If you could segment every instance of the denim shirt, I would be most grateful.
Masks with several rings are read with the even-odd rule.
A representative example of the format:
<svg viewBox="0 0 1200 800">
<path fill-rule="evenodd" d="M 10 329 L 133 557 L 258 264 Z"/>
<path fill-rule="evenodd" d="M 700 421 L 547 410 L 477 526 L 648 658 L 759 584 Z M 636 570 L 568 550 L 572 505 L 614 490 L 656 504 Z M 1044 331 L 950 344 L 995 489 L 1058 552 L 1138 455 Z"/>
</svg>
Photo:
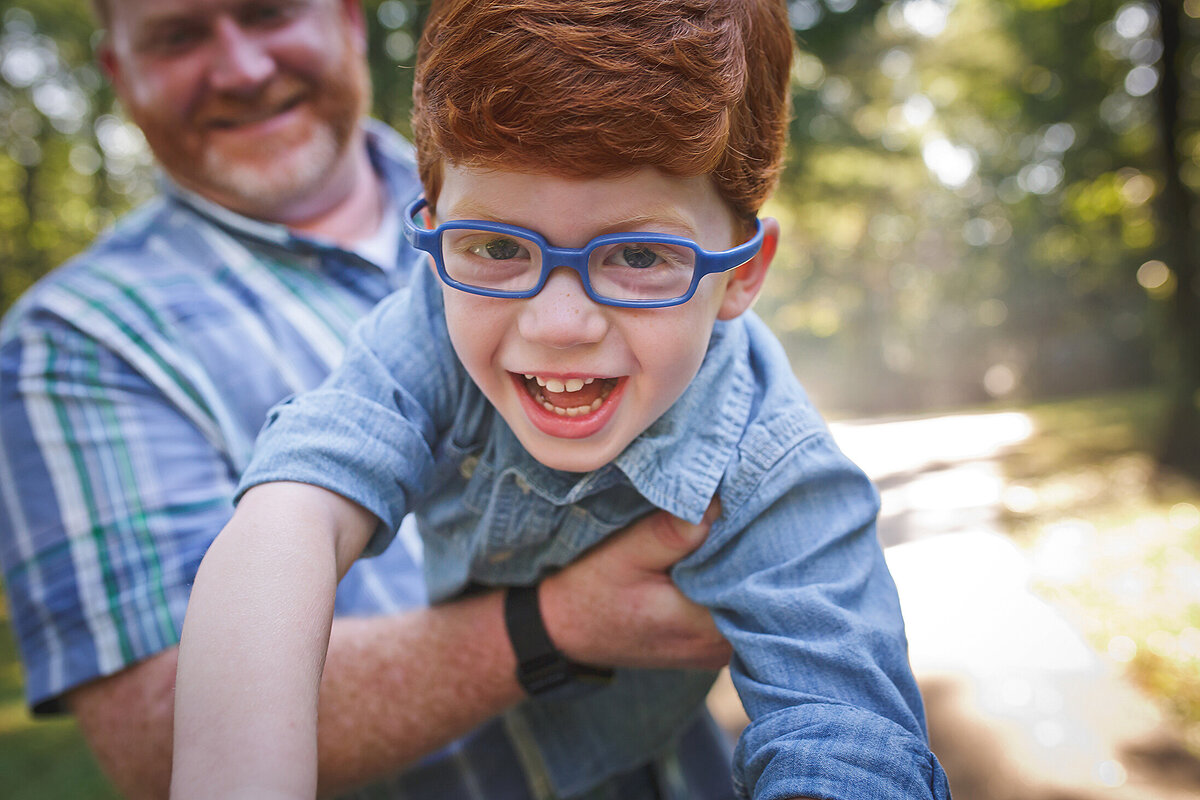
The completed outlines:
<svg viewBox="0 0 1200 800">
<path fill-rule="evenodd" d="M 709 608 L 734 650 L 730 673 L 751 721 L 738 742 L 734 767 L 736 789 L 745 798 L 948 798 L 946 778 L 927 745 L 921 700 L 909 666 L 897 595 L 875 536 L 877 494 L 865 475 L 842 455 L 797 383 L 778 341 L 752 313 L 716 325 L 703 364 L 682 397 L 610 464 L 586 474 L 551 470 L 532 458 L 466 374 L 449 343 L 437 278 L 418 268 L 409 287 L 385 300 L 354 332 L 344 362 L 323 385 L 272 410 L 238 492 L 260 483 L 288 479 L 323 486 L 364 506 L 381 520 L 367 551 L 385 548 L 404 514 L 415 511 L 424 542 L 426 578 L 431 601 L 450 599 L 472 585 L 527 585 L 570 562 L 605 537 L 658 507 L 697 523 L 715 495 L 723 508 L 703 546 L 673 567 L 672 578 L 686 595 Z M 655 753 L 701 706 L 714 675 L 701 671 L 620 670 L 613 684 L 579 699 L 530 699 L 510 713 L 509 725 L 532 738 L 545 776 L 561 795 L 572 795 Z"/>
</svg>

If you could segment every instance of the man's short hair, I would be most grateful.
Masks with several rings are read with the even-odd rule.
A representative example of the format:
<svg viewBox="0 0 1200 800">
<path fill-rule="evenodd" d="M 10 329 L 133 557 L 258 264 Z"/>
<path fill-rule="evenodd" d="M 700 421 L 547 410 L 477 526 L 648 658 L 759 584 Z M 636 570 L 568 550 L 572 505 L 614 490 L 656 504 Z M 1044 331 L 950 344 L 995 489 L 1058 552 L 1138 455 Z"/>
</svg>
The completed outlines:
<svg viewBox="0 0 1200 800">
<path fill-rule="evenodd" d="M 793 42 L 784 0 L 445 0 L 426 23 L 416 66 L 413 126 L 421 177 L 432 205 L 440 188 L 442 162 L 593 178 L 649 165 L 678 176 L 712 175 L 717 190 L 737 215 L 752 218 L 773 189 L 782 163 L 788 117 L 788 88 Z"/>
</svg>

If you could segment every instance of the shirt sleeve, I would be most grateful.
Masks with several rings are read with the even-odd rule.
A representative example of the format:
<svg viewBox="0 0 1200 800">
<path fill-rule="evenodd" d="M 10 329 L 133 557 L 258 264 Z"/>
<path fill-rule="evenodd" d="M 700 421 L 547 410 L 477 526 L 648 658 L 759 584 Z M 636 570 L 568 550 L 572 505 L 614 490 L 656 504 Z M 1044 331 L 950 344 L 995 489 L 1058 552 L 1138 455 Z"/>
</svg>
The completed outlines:
<svg viewBox="0 0 1200 800">
<path fill-rule="evenodd" d="M 271 410 L 256 442 L 253 457 L 236 492 L 238 498 L 254 485 L 277 481 L 295 481 L 319 486 L 358 503 L 381 521 L 366 548 L 365 555 L 377 555 L 390 543 L 403 519 L 430 485 L 440 436 L 450 427 L 465 376 L 450 344 L 441 307 L 440 287 L 427 268 L 415 271 L 411 285 L 386 298 L 352 332 L 342 364 L 317 388 L 288 399 Z"/>
<path fill-rule="evenodd" d="M 37 712 L 59 710 L 57 697 L 72 687 L 118 670 L 178 643 L 188 592 L 201 556 L 229 515 L 234 482 L 230 465 L 192 423 L 161 392 L 121 358 L 58 316 L 34 311 L 5 327 L 12 332 L 0 348 L 0 556 L 13 624 L 25 667 L 28 700 Z"/>
<path fill-rule="evenodd" d="M 947 778 L 927 745 L 922 702 L 909 666 L 899 601 L 876 537 L 877 494 L 867 478 L 839 452 L 826 432 L 811 434 L 764 471 L 762 482 L 735 496 L 722 495 L 723 515 L 700 550 L 674 570 L 674 578 L 687 595 L 711 608 L 720 629 L 734 647 L 731 675 L 751 722 L 740 737 L 734 762 L 736 783 L 742 796 L 765 800 L 811 796 L 826 798 L 949 798 Z M 771 451 L 765 444 L 754 457 Z"/>
</svg>

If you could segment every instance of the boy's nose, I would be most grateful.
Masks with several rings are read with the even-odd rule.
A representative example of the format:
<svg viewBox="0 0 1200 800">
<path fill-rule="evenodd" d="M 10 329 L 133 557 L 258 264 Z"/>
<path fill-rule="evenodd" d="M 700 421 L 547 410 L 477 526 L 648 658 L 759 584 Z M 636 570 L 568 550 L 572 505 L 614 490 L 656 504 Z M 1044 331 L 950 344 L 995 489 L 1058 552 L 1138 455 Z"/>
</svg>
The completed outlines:
<svg viewBox="0 0 1200 800">
<path fill-rule="evenodd" d="M 600 342 L 608 331 L 608 320 L 603 307 L 590 299 L 585 292 L 579 275 L 569 268 L 559 267 L 552 271 L 540 293 L 524 302 L 518 322 L 519 333 L 526 340 L 559 349 Z"/>
<path fill-rule="evenodd" d="M 274 59 L 254 36 L 243 31 L 236 21 L 228 18 L 217 19 L 214 37 L 214 52 L 210 69 L 210 81 L 214 90 L 231 92 L 255 90 L 272 75 L 275 69 Z"/>
</svg>

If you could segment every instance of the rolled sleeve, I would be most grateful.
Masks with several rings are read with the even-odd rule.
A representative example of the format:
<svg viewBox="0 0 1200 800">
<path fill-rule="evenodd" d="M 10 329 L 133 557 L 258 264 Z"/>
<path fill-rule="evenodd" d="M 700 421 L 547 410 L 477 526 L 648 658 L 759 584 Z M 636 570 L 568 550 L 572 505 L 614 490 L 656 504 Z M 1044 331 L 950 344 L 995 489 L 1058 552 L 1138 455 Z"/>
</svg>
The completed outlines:
<svg viewBox="0 0 1200 800">
<path fill-rule="evenodd" d="M 782 710 L 758 720 L 740 739 L 734 761 L 744 765 L 735 778 L 738 794 L 758 800 L 784 800 L 797 797 L 895 800 L 911 798 L 950 799 L 947 777 L 923 738 L 873 712 L 847 705 L 810 703 L 805 706 L 798 728 L 796 715 Z M 754 781 L 749 785 L 762 788 L 750 793 L 746 780 Z"/>
<path fill-rule="evenodd" d="M 332 491 L 364 507 L 381 521 L 364 553 L 373 556 L 387 547 L 416 496 L 426 489 L 432 465 L 432 449 L 423 424 L 412 422 L 392 407 L 342 390 L 327 388 L 303 394 L 274 408 L 256 444 L 255 454 L 238 487 L 237 500 L 250 488 L 263 483 L 285 481 L 307 483 Z"/>
<path fill-rule="evenodd" d="M 257 440 L 254 455 L 238 486 L 237 500 L 251 487 L 267 482 L 292 481 L 320 486 L 355 502 L 374 514 L 380 522 L 364 553 L 376 555 L 390 543 L 403 518 L 430 487 L 438 439 L 451 424 L 456 394 L 464 379 L 447 337 L 438 292 L 423 269 L 410 287 L 387 298 L 353 330 L 342 364 L 316 389 L 286 400 L 272 409 Z"/>
</svg>

